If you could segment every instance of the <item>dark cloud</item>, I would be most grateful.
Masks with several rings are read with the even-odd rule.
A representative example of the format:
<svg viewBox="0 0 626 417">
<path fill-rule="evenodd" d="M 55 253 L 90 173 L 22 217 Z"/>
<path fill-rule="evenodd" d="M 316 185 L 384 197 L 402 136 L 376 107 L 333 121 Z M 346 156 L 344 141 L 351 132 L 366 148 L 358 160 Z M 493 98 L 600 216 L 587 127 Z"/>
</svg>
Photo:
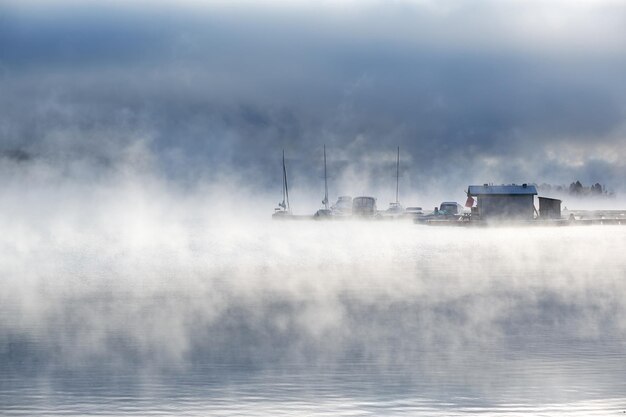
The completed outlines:
<svg viewBox="0 0 626 417">
<path fill-rule="evenodd" d="M 418 188 L 426 184 L 457 187 L 468 182 L 563 181 L 578 179 L 607 183 L 619 189 L 625 173 L 626 53 L 622 6 L 610 2 L 575 6 L 510 3 L 510 12 L 489 1 L 474 3 L 346 3 L 341 6 L 251 4 L 198 6 L 161 4 L 144 11 L 140 6 L 99 6 L 83 3 L 53 6 L 4 4 L 0 38 L 0 150 L 57 158 L 92 157 L 97 160 L 115 160 L 117 151 L 138 140 L 147 141 L 163 171 L 175 178 L 189 178 L 200 172 L 238 172 L 247 182 L 273 188 L 280 149 L 286 148 L 297 184 L 309 185 L 318 183 L 321 144 L 328 144 L 335 177 L 348 181 L 361 172 L 372 185 L 385 185 L 396 145 L 402 147 L 406 182 Z"/>
</svg>

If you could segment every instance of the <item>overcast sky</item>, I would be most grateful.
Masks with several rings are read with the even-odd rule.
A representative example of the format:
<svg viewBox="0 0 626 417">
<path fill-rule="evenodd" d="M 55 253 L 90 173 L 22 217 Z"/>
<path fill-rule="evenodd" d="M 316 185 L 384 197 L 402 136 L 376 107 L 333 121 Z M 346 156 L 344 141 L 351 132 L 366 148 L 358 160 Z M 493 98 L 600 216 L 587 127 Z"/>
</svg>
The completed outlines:
<svg viewBox="0 0 626 417">
<path fill-rule="evenodd" d="M 284 147 L 296 186 L 319 184 L 322 145 L 326 143 L 333 180 L 351 194 L 350 181 L 383 185 L 393 178 L 396 146 L 401 146 L 404 186 L 420 189 L 429 185 L 449 187 L 488 182 L 600 182 L 621 191 L 626 173 L 626 3 L 619 1 L 421 1 L 389 0 L 293 2 L 265 1 L 159 1 L 116 2 L 0 0 L 0 149 L 5 163 L 28 164 L 41 159 L 60 166 L 76 160 L 87 161 L 88 172 L 105 170 L 137 146 L 148 155 L 158 173 L 175 181 L 192 181 L 219 175 L 237 175 L 239 180 L 268 190 L 280 187 L 280 152 Z"/>
</svg>

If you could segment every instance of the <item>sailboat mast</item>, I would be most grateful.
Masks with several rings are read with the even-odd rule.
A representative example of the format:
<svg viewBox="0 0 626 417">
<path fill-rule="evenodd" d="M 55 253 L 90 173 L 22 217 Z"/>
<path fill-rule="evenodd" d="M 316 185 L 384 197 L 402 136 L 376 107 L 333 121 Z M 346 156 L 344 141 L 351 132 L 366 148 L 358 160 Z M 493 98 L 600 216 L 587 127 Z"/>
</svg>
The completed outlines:
<svg viewBox="0 0 626 417">
<path fill-rule="evenodd" d="M 284 191 L 283 189 L 284 195 L 284 202 L 286 202 L 286 211 L 290 211 L 289 197 L 288 192 L 288 186 L 286 169 L 284 151 L 283 149 L 283 179 Z"/>
<path fill-rule="evenodd" d="M 324 205 L 326 210 L 330 209 L 329 208 L 328 193 L 327 174 L 326 154 L 325 147 L 325 143 L 324 145 L 324 172 L 325 190 Z"/>
<path fill-rule="evenodd" d="M 285 164 L 284 155 L 284 151 L 283 149 L 282 162 L 283 174 L 282 191 L 282 195 L 283 197 L 281 207 L 282 205 L 283 209 L 286 209 L 286 205 L 285 186 Z"/>
<path fill-rule="evenodd" d="M 396 203 L 399 203 L 399 146 L 397 149 L 397 159 L 396 186 Z"/>
</svg>

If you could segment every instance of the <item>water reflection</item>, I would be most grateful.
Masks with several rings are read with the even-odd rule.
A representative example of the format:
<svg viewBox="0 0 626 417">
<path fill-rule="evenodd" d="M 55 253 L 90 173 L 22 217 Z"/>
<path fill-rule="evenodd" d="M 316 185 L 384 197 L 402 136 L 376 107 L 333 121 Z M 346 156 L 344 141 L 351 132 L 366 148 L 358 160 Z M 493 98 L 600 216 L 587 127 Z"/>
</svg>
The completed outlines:
<svg viewBox="0 0 626 417">
<path fill-rule="evenodd" d="M 367 372 L 368 364 L 353 364 L 350 369 L 321 370 L 299 368 L 252 372 L 247 369 L 225 366 L 198 366 L 184 373 L 154 375 L 85 373 L 55 373 L 37 377 L 4 374 L 1 399 L 3 415 L 257 415 L 444 415 L 484 413 L 489 415 L 536 414 L 551 415 L 604 415 L 623 412 L 626 375 L 624 355 L 616 355 L 608 359 L 595 357 L 561 360 L 522 360 L 518 358 L 499 359 L 490 365 L 489 372 L 479 371 L 480 365 L 468 363 L 465 368 L 447 369 L 442 367 L 440 374 L 422 378 L 417 370 L 410 373 L 405 369 Z"/>
</svg>

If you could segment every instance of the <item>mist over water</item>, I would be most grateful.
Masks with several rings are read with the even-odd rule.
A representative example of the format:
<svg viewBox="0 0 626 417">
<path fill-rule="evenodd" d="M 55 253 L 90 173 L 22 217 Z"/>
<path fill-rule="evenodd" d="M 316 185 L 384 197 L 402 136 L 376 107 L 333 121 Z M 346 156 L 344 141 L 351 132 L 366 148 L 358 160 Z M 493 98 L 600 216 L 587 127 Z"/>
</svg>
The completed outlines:
<svg viewBox="0 0 626 417">
<path fill-rule="evenodd" d="M 1 246 L 0 337 L 0 405 L 7 413 L 90 414 L 107 402 L 103 414 L 180 414 L 313 415 L 320 413 L 448 414 L 465 410 L 507 414 L 545 411 L 550 414 L 620 411 L 626 402 L 626 281 L 626 230 L 619 226 L 543 228 L 437 228 L 402 222 L 271 222 L 264 197 L 239 208 L 217 185 L 184 191 L 157 178 L 127 173 L 103 180 L 84 194 L 78 182 L 51 182 L 18 196 L 8 189 L 3 192 L 3 206 Z"/>
<path fill-rule="evenodd" d="M 213 415 L 232 416 L 425 415 L 617 415 L 626 411 L 626 229 L 622 226 L 443 228 L 400 222 L 274 222 L 269 219 L 281 190 L 281 150 L 285 150 L 293 213 L 313 214 L 323 198 L 323 145 L 327 151 L 330 195 L 375 195 L 380 210 L 393 200 L 398 176 L 401 204 L 429 209 L 443 201 L 463 201 L 469 183 L 603 184 L 616 198 L 590 199 L 562 197 L 567 209 L 625 209 L 626 135 L 626 41 L 624 4 L 610 0 L 534 2 L 372 0 L 355 2 L 195 1 L 123 2 L 0 0 L 0 415 Z"/>
</svg>

